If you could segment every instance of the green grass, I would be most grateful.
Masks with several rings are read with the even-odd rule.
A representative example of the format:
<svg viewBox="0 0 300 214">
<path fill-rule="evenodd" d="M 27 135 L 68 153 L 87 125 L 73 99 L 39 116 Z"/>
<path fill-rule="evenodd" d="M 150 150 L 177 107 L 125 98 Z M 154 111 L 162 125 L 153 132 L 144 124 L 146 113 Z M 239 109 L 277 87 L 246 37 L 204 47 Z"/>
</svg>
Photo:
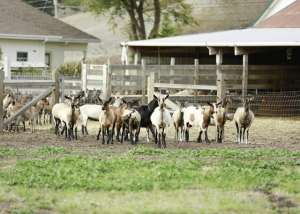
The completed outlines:
<svg viewBox="0 0 300 214">
<path fill-rule="evenodd" d="M 10 211 L 23 212 L 35 212 L 41 210 L 51 210 L 66 213 L 83 213 L 90 210 L 95 212 L 99 209 L 108 213 L 132 212 L 143 213 L 194 213 L 201 210 L 205 213 L 254 213 L 283 211 L 297 212 L 299 207 L 277 207 L 268 200 L 267 192 L 282 195 L 290 200 L 295 204 L 300 204 L 300 152 L 277 149 L 219 149 L 189 150 L 179 149 L 163 150 L 147 148 L 140 146 L 123 153 L 116 153 L 105 151 L 98 151 L 93 153 L 79 154 L 61 147 L 51 147 L 47 146 L 27 151 L 26 155 L 7 167 L 0 169 L 0 203 L 12 200 L 14 205 Z M 7 149 L 0 149 L 0 158 L 12 158 L 21 154 L 21 150 Z M 63 203 L 59 198 L 63 199 Z M 124 205 L 120 207 L 120 203 Z"/>
</svg>

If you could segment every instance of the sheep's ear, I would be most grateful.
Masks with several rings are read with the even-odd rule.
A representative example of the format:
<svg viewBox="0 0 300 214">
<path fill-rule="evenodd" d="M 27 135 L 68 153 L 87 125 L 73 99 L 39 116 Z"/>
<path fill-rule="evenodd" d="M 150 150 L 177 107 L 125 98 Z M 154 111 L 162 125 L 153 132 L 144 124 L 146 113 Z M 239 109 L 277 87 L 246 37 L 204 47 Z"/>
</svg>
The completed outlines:
<svg viewBox="0 0 300 214">
<path fill-rule="evenodd" d="M 158 100 L 158 97 L 155 95 L 153 95 L 153 98 L 157 100 Z"/>
<path fill-rule="evenodd" d="M 111 96 L 108 101 L 107 102 L 107 103 L 111 103 L 111 102 L 113 98 Z"/>
<path fill-rule="evenodd" d="M 220 101 L 216 103 L 216 106 L 218 106 L 222 104 L 223 102 L 224 101 Z"/>
<path fill-rule="evenodd" d="M 64 96 L 66 100 L 67 99 L 71 100 L 71 97 L 70 97 L 66 95 Z"/>
<path fill-rule="evenodd" d="M 121 98 L 122 102 L 125 104 L 129 103 L 123 98 Z"/>
<path fill-rule="evenodd" d="M 167 94 L 164 99 L 165 101 L 169 96 L 169 94 Z"/>
<path fill-rule="evenodd" d="M 103 100 L 99 97 L 97 97 L 98 100 L 101 105 L 103 104 Z"/>
<path fill-rule="evenodd" d="M 213 104 L 212 104 L 209 102 L 207 102 L 208 105 L 212 107 L 214 107 Z"/>
</svg>

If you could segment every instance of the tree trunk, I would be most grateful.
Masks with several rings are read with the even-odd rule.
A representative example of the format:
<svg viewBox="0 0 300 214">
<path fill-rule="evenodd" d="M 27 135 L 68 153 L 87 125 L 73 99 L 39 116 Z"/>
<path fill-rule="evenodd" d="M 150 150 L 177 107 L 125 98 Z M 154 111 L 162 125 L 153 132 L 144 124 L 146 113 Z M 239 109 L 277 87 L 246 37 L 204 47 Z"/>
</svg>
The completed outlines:
<svg viewBox="0 0 300 214">
<path fill-rule="evenodd" d="M 149 35 L 149 38 L 154 38 L 158 36 L 159 34 L 159 30 L 161 18 L 161 10 L 160 1 L 158 0 L 153 0 L 154 6 L 154 21 L 152 29 Z"/>
</svg>

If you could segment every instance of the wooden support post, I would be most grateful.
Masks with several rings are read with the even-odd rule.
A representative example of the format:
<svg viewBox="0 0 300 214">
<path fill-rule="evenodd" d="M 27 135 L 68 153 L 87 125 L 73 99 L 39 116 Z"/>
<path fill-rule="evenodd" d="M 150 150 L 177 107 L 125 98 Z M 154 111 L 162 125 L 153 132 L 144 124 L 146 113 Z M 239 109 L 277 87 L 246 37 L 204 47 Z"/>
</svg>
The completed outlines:
<svg viewBox="0 0 300 214">
<path fill-rule="evenodd" d="M 242 84 L 242 96 L 244 100 L 247 95 L 248 83 L 248 54 L 243 54 L 243 69 Z"/>
<path fill-rule="evenodd" d="M 53 96 L 54 104 L 55 104 L 59 102 L 60 91 L 60 87 L 59 85 L 60 81 L 59 74 L 57 71 L 53 71 L 52 74 L 52 78 L 55 83 L 55 87 L 53 95 L 54 97 Z"/>
<path fill-rule="evenodd" d="M 110 62 L 109 59 L 106 66 L 104 66 L 103 71 L 103 97 L 105 100 L 109 99 L 109 98 L 111 95 L 111 78 L 112 78 Z"/>
<path fill-rule="evenodd" d="M 222 72 L 223 54 L 221 49 L 219 49 L 216 55 L 216 67 L 217 83 L 216 81 L 217 87 L 217 96 L 219 100 L 224 98 L 225 96 L 224 76 Z"/>
<path fill-rule="evenodd" d="M 153 99 L 154 92 L 154 88 L 155 74 L 154 72 L 150 72 L 149 77 L 148 75 L 147 91 L 148 99 L 148 103 L 152 101 L 151 100 Z"/>
<path fill-rule="evenodd" d="M 64 87 L 65 89 L 64 75 L 60 75 L 60 102 L 64 102 L 64 94 L 65 96 Z"/>
<path fill-rule="evenodd" d="M 195 65 L 194 70 L 194 77 L 193 84 L 196 85 L 197 85 L 197 74 L 199 70 L 199 61 L 200 60 L 196 59 L 194 61 L 194 67 Z"/>
<path fill-rule="evenodd" d="M 86 65 L 83 61 L 81 64 L 81 75 L 82 85 L 82 89 L 86 94 L 87 90 L 87 63 Z"/>
<path fill-rule="evenodd" d="M 175 65 L 175 57 L 171 57 L 170 64 L 171 68 L 170 69 L 170 84 L 174 84 L 174 80 L 173 77 L 175 73 L 174 67 Z"/>
<path fill-rule="evenodd" d="M 4 91 L 4 72 L 1 68 L 0 70 L 0 133 L 4 132 L 3 131 L 4 125 L 3 127 L 4 121 L 4 114 L 3 107 Z"/>
<path fill-rule="evenodd" d="M 142 103 L 145 104 L 146 102 L 146 86 L 147 88 L 146 79 L 146 64 L 144 59 L 142 59 L 141 64 L 142 77 L 141 79 L 142 83 L 141 81 L 142 89 Z M 139 84 L 141 83 L 136 83 Z"/>
</svg>

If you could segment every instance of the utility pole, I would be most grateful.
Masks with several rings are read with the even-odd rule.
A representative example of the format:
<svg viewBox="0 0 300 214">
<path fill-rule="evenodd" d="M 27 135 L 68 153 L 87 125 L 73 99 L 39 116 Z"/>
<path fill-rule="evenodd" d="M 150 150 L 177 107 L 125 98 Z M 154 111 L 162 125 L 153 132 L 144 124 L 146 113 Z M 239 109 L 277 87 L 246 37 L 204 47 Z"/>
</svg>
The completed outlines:
<svg viewBox="0 0 300 214">
<path fill-rule="evenodd" d="M 57 18 L 58 18 L 58 4 L 57 0 L 53 0 L 54 10 L 54 17 Z"/>
</svg>

